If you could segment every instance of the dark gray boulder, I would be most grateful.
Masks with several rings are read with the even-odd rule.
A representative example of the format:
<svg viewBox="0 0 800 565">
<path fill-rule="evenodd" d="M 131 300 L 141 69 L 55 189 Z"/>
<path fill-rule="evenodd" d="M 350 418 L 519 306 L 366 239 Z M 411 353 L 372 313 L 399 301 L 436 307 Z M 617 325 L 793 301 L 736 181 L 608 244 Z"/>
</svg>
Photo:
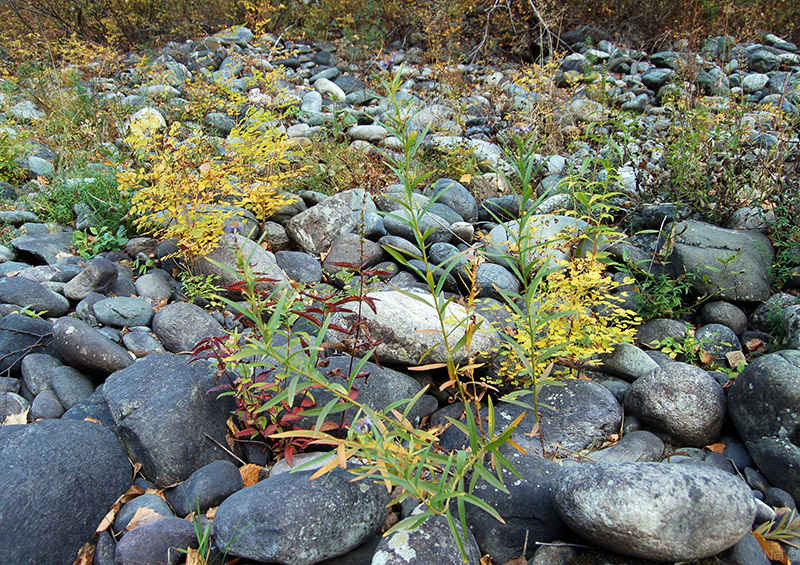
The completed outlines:
<svg viewBox="0 0 800 565">
<path fill-rule="evenodd" d="M 22 359 L 28 354 L 39 353 L 56 354 L 56 349 L 53 343 L 53 324 L 48 321 L 19 314 L 9 314 L 0 319 L 0 374 L 10 374 L 15 375 L 19 374 Z"/>
<path fill-rule="evenodd" d="M 504 472 L 505 487 L 510 491 L 506 493 L 484 481 L 478 483 L 473 493 L 497 511 L 505 523 L 499 521 L 488 513 L 470 504 L 466 505 L 467 523 L 483 554 L 489 554 L 497 561 L 501 563 L 522 555 L 527 541 L 526 557 L 531 557 L 536 548 L 538 542 L 551 542 L 558 539 L 564 539 L 571 534 L 556 513 L 552 503 L 552 479 L 561 471 L 561 466 L 556 462 L 534 454 L 529 441 L 521 446 L 530 453 L 523 454 L 512 448 L 504 449 L 504 454 L 522 478 L 517 477 L 509 472 Z"/>
<path fill-rule="evenodd" d="M 559 516 L 577 533 L 598 545 L 629 556 L 660 561 L 687 561 L 712 556 L 732 546 L 748 533 L 755 516 L 755 503 L 749 488 L 741 479 L 712 467 L 703 465 L 674 465 L 659 463 L 621 463 L 599 462 L 572 466 L 564 470 L 555 481 L 553 501 Z"/>
<path fill-rule="evenodd" d="M 11 304 L 26 308 L 50 317 L 56 317 L 66 314 L 70 307 L 68 300 L 62 296 L 40 284 L 24 277 L 0 277 L 0 302 Z"/>
<path fill-rule="evenodd" d="M 460 215 L 463 220 L 468 221 L 474 221 L 478 219 L 478 205 L 474 196 L 460 183 L 452 179 L 444 178 L 438 180 L 431 190 L 429 196 L 437 202 L 450 208 Z"/>
<path fill-rule="evenodd" d="M 21 426 L 7 426 L 0 428 L 0 536 L 3 542 L 0 546 L 0 563 L 73 563 L 80 547 L 92 537 L 96 528 L 111 506 L 131 486 L 132 468 L 120 443 L 111 431 L 95 423 L 64 420 L 48 420 Z"/>
<path fill-rule="evenodd" d="M 103 294 L 107 292 L 112 288 L 116 281 L 118 276 L 118 272 L 115 264 L 101 257 L 96 257 L 82 272 L 73 278 L 65 285 L 64 290 L 65 296 L 71 300 L 76 301 L 82 300 L 92 292 Z"/>
<path fill-rule="evenodd" d="M 69 254 L 72 246 L 72 234 L 67 232 L 60 233 L 54 233 L 34 234 L 22 236 L 14 239 L 10 242 L 11 246 L 19 253 L 21 260 L 29 260 L 36 264 L 47 263 L 45 264 L 53 265 L 57 263 L 58 254 Z"/>
<path fill-rule="evenodd" d="M 204 512 L 213 506 L 217 506 L 229 496 L 244 487 L 242 477 L 237 467 L 231 461 L 218 460 L 201 467 L 180 484 L 168 489 L 164 493 L 166 500 L 174 510 L 177 516 L 184 517 L 193 512 Z"/>
<path fill-rule="evenodd" d="M 468 531 L 465 541 L 461 527 L 457 522 L 459 532 L 465 542 L 466 558 L 463 557 L 445 516 L 435 515 L 430 517 L 413 529 L 400 529 L 388 536 L 382 537 L 376 548 L 371 563 L 383 565 L 421 565 L 431 563 L 442 565 L 479 565 L 481 558 L 481 552 L 472 533 Z M 412 514 L 421 513 L 422 509 L 418 508 Z"/>
<path fill-rule="evenodd" d="M 737 378 L 728 395 L 730 417 L 745 442 L 748 450 L 759 469 L 772 484 L 789 492 L 796 500 L 800 500 L 800 478 L 794 470 L 800 468 L 800 439 L 798 433 L 800 424 L 800 350 L 786 350 L 761 357 L 747 365 Z"/>
<path fill-rule="evenodd" d="M 186 549 L 190 547 L 194 549 L 198 547 L 197 535 L 192 522 L 173 517 L 162 517 L 137 527 L 124 535 L 117 545 L 115 553 L 115 565 L 139 565 L 144 564 L 177 565 L 186 559 Z"/>
<path fill-rule="evenodd" d="M 62 360 L 76 369 L 90 376 L 101 378 L 130 365 L 133 360 L 126 350 L 110 340 L 84 322 L 73 317 L 61 317 L 53 325 L 55 343 Z"/>
<path fill-rule="evenodd" d="M 220 445 L 226 445 L 226 421 L 235 407 L 231 397 L 217 398 L 216 394 L 207 394 L 215 384 L 215 371 L 205 362 L 187 365 L 188 357 L 163 353 L 152 354 L 109 376 L 103 386 L 103 395 L 111 411 L 121 440 L 132 460 L 141 463 L 143 475 L 157 486 L 166 487 L 184 480 L 196 470 L 213 461 L 233 459 Z"/>
<path fill-rule="evenodd" d="M 771 295 L 770 280 L 770 270 L 774 254 L 771 242 L 764 234 L 756 231 L 731 230 L 692 220 L 675 223 L 673 252 L 670 259 L 679 272 L 693 273 L 692 286 L 700 294 L 713 294 L 717 300 L 740 301 L 764 301 Z"/>
<path fill-rule="evenodd" d="M 141 326 L 148 325 L 151 321 L 155 313 L 154 309 L 148 301 L 142 298 L 136 297 L 127 297 L 121 296 L 97 301 L 92 307 L 95 317 L 100 324 L 110 325 L 118 327 L 131 326 Z"/>
<path fill-rule="evenodd" d="M 290 563 L 298 565 L 309 565 L 350 551 L 378 531 L 386 519 L 389 494 L 384 486 L 368 480 L 353 482 L 354 475 L 346 471 L 337 469 L 326 476 L 309 482 L 310 472 L 284 473 L 261 481 L 230 496 L 217 509 L 214 521 L 215 543 L 219 549 L 227 548 L 228 554 L 258 561 Z"/>
</svg>

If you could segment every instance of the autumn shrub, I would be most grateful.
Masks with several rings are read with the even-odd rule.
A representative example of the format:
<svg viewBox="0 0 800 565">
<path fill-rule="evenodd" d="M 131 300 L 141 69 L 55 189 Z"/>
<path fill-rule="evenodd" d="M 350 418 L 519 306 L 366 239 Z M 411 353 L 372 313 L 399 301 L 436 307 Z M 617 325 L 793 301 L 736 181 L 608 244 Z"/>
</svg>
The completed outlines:
<svg viewBox="0 0 800 565">
<path fill-rule="evenodd" d="M 297 149 L 275 126 L 276 114 L 266 109 L 252 108 L 231 133 L 227 146 L 221 149 L 215 140 L 196 131 L 182 137 L 182 123 L 174 122 L 168 131 L 153 138 L 133 133 L 126 139 L 136 150 L 142 165 L 118 173 L 120 190 L 130 192 L 135 227 L 161 238 L 174 238 L 182 254 L 189 258 L 204 254 L 217 247 L 230 213 L 224 208 L 232 206 L 251 210 L 261 222 L 275 209 L 286 203 L 278 191 L 300 172 L 290 168 L 291 154 Z"/>
</svg>

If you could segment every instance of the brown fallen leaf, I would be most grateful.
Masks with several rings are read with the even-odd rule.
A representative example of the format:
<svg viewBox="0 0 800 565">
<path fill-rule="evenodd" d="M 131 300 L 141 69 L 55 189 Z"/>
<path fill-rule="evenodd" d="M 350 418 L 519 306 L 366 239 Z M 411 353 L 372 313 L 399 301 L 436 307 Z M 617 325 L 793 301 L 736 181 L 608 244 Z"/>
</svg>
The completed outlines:
<svg viewBox="0 0 800 565">
<path fill-rule="evenodd" d="M 705 446 L 705 448 L 713 452 L 722 454 L 725 448 L 726 447 L 724 443 L 716 443 Z"/>
<path fill-rule="evenodd" d="M 250 463 L 243 466 L 239 469 L 245 487 L 252 486 L 258 482 L 258 477 L 260 472 L 263 467 L 252 463 Z"/>
<path fill-rule="evenodd" d="M 714 360 L 714 355 L 710 353 L 703 349 L 701 349 L 699 353 L 699 357 L 702 364 L 707 364 Z"/>
<path fill-rule="evenodd" d="M 468 174 L 463 174 L 460 178 L 459 182 L 464 185 L 468 185 L 471 183 L 472 179 L 472 175 Z"/>
<path fill-rule="evenodd" d="M 779 562 L 785 565 L 791 565 L 791 562 L 786 553 L 778 542 L 765 539 L 762 535 L 756 532 L 752 532 L 752 534 L 757 540 L 768 559 Z"/>
<path fill-rule="evenodd" d="M 214 519 L 218 506 L 217 506 L 209 508 L 206 512 L 206 515 L 207 519 L 212 520 Z"/>
<path fill-rule="evenodd" d="M 126 527 L 126 531 L 130 531 L 138 527 L 163 517 L 163 515 L 150 508 L 145 507 L 141 507 L 136 510 L 134 515 Z"/>
<path fill-rule="evenodd" d="M 505 562 L 504 565 L 527 565 L 527 560 L 524 556 L 520 556 L 520 557 L 513 558 Z"/>
<path fill-rule="evenodd" d="M 115 501 L 96 529 L 96 533 L 99 533 L 108 529 L 113 522 L 119 510 L 123 504 L 139 496 L 145 492 L 139 487 L 133 484 L 128 490 Z"/>
<path fill-rule="evenodd" d="M 79 551 L 76 559 L 72 565 L 93 565 L 96 548 L 95 544 L 91 542 L 87 542 L 81 547 Z"/>
<path fill-rule="evenodd" d="M 746 364 L 746 359 L 742 351 L 732 351 L 725 354 L 725 356 L 731 368 L 736 366 Z"/>
<path fill-rule="evenodd" d="M 84 418 L 84 421 L 86 421 L 102 425 L 102 422 L 96 418 L 90 417 L 88 417 L 88 416 Z"/>
<path fill-rule="evenodd" d="M 206 561 L 200 553 L 196 550 L 190 547 L 186 548 L 186 565 L 206 565 Z"/>
</svg>

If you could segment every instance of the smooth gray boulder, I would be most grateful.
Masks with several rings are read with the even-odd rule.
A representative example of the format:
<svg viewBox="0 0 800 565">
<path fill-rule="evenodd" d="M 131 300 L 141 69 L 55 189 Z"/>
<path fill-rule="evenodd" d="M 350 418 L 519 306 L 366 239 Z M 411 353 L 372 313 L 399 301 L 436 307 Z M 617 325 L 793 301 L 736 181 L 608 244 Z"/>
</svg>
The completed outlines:
<svg viewBox="0 0 800 565">
<path fill-rule="evenodd" d="M 202 340 L 209 337 L 222 337 L 226 335 L 220 323 L 201 307 L 187 302 L 176 302 L 167 305 L 159 310 L 152 319 L 152 328 L 153 332 L 163 345 L 166 350 L 175 353 L 189 352 Z"/>
<path fill-rule="evenodd" d="M 771 295 L 770 280 L 770 271 L 774 255 L 774 251 L 770 240 L 760 232 L 720 228 L 703 222 L 688 220 L 674 224 L 674 246 L 670 260 L 680 272 L 692 273 L 696 275 L 691 279 L 692 287 L 701 294 L 713 294 L 716 300 L 743 301 L 764 301 Z"/>
<path fill-rule="evenodd" d="M 382 537 L 376 548 L 371 563 L 377 565 L 400 565 L 430 563 L 441 565 L 479 565 L 481 560 L 481 552 L 472 533 L 468 530 L 465 542 L 466 558 L 463 557 L 445 516 L 435 514 L 413 529 L 400 529 L 386 537 Z M 457 520 L 457 527 L 463 539 L 463 531 Z M 422 513 L 421 508 L 416 508 L 411 514 Z"/>
<path fill-rule="evenodd" d="M 48 317 L 58 317 L 67 313 L 70 308 L 69 301 L 63 296 L 32 280 L 20 276 L 0 277 L 0 303 L 14 304 L 22 308 L 27 308 Z"/>
<path fill-rule="evenodd" d="M 800 424 L 800 350 L 785 350 L 763 356 L 748 364 L 736 379 L 728 394 L 728 410 L 730 417 L 743 439 L 758 468 L 772 484 L 789 492 L 796 500 L 800 500 L 800 477 L 796 471 L 800 466 L 800 439 L 798 433 Z"/>
<path fill-rule="evenodd" d="M 72 563 L 77 557 L 77 552 L 91 537 L 111 506 L 131 485 L 132 469 L 120 442 L 109 429 L 91 422 L 66 420 L 45 420 L 25 425 L 0 427 L 0 540 L 0 563 Z"/>
<path fill-rule="evenodd" d="M 221 549 L 226 548 L 229 556 L 237 556 L 258 561 L 308 565 L 346 553 L 360 544 L 381 528 L 386 519 L 389 494 L 384 485 L 367 480 L 353 482 L 354 475 L 341 469 L 336 469 L 324 477 L 309 481 L 312 471 L 285 473 L 265 479 L 230 496 L 218 507 L 214 521 L 215 544 Z"/>
<path fill-rule="evenodd" d="M 61 317 L 53 325 L 55 344 L 62 360 L 76 369 L 88 375 L 96 377 L 104 377 L 133 363 L 133 359 L 127 351 L 82 321 L 72 317 Z"/>
<path fill-rule="evenodd" d="M 222 238 L 219 246 L 208 254 L 198 259 L 196 269 L 198 275 L 210 275 L 214 277 L 215 284 L 221 287 L 231 285 L 243 279 L 238 274 L 232 273 L 227 269 L 238 270 L 238 255 L 247 260 L 254 277 L 264 279 L 257 283 L 256 288 L 261 291 L 270 291 L 288 282 L 288 278 L 277 265 L 273 253 L 264 249 L 255 242 L 239 234 L 226 234 Z"/>
<path fill-rule="evenodd" d="M 45 263 L 51 265 L 56 265 L 59 254 L 69 254 L 72 246 L 72 234 L 67 232 L 56 233 L 32 234 L 18 237 L 10 241 L 11 246 L 18 252 L 21 260 L 29 260 L 36 264 Z"/>
<path fill-rule="evenodd" d="M 688 561 L 712 556 L 734 545 L 749 532 L 756 510 L 754 499 L 747 484 L 737 477 L 709 466 L 689 465 L 673 465 L 661 463 L 623 463 L 599 462 L 572 466 L 564 470 L 555 481 L 553 501 L 558 514 L 574 531 L 594 543 L 624 555 L 658 561 Z"/>
<path fill-rule="evenodd" d="M 395 362 L 411 365 L 446 361 L 446 352 L 442 342 L 440 322 L 436 310 L 431 304 L 431 296 L 417 292 L 418 300 L 396 290 L 368 293 L 368 297 L 375 301 L 376 311 L 368 307 L 362 309 L 361 316 L 374 340 L 384 339 L 377 347 L 376 355 L 383 362 Z M 472 354 L 492 357 L 500 343 L 500 335 L 484 322 L 473 336 Z M 458 321 L 466 319 L 469 313 L 461 306 L 451 302 L 446 309 L 446 326 L 450 332 L 449 339 L 451 344 L 455 344 L 464 334 L 463 324 L 458 325 Z M 335 313 L 330 323 L 345 328 L 357 318 L 357 305 L 347 304 L 342 306 L 349 311 Z M 341 341 L 343 334 L 329 328 L 327 336 L 329 341 Z M 466 362 L 466 352 L 462 349 L 454 352 L 456 362 Z"/>
<path fill-rule="evenodd" d="M 726 411 L 725 393 L 719 383 L 705 371 L 697 367 L 683 363 L 675 362 L 665 365 L 633 382 L 626 393 L 624 402 L 626 413 L 638 417 L 642 422 L 667 435 L 678 444 L 700 447 L 710 444 L 718 439 L 722 428 Z"/>
<path fill-rule="evenodd" d="M 36 353 L 44 353 L 50 355 L 58 355 L 54 344 L 53 331 L 53 324 L 49 321 L 20 314 L 9 314 L 0 319 L 0 373 L 5 374 L 18 375 L 20 371 L 22 360 L 28 355 Z"/>
</svg>

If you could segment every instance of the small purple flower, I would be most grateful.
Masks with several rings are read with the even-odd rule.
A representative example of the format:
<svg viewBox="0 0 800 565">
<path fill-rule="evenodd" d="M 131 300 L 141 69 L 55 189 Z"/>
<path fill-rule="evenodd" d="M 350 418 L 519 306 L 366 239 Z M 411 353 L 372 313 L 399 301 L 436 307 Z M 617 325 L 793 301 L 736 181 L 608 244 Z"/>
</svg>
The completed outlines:
<svg viewBox="0 0 800 565">
<path fill-rule="evenodd" d="M 531 132 L 531 128 L 528 126 L 524 124 L 516 124 L 513 129 L 514 133 L 521 134 L 528 134 Z"/>
<path fill-rule="evenodd" d="M 369 416 L 365 416 L 365 417 L 356 422 L 353 426 L 353 428 L 356 432 L 363 433 L 367 433 L 370 429 L 373 424 Z"/>
<path fill-rule="evenodd" d="M 240 234 L 243 227 L 242 222 L 237 220 L 232 220 L 225 223 L 224 229 L 225 233 L 237 235 Z"/>
</svg>

